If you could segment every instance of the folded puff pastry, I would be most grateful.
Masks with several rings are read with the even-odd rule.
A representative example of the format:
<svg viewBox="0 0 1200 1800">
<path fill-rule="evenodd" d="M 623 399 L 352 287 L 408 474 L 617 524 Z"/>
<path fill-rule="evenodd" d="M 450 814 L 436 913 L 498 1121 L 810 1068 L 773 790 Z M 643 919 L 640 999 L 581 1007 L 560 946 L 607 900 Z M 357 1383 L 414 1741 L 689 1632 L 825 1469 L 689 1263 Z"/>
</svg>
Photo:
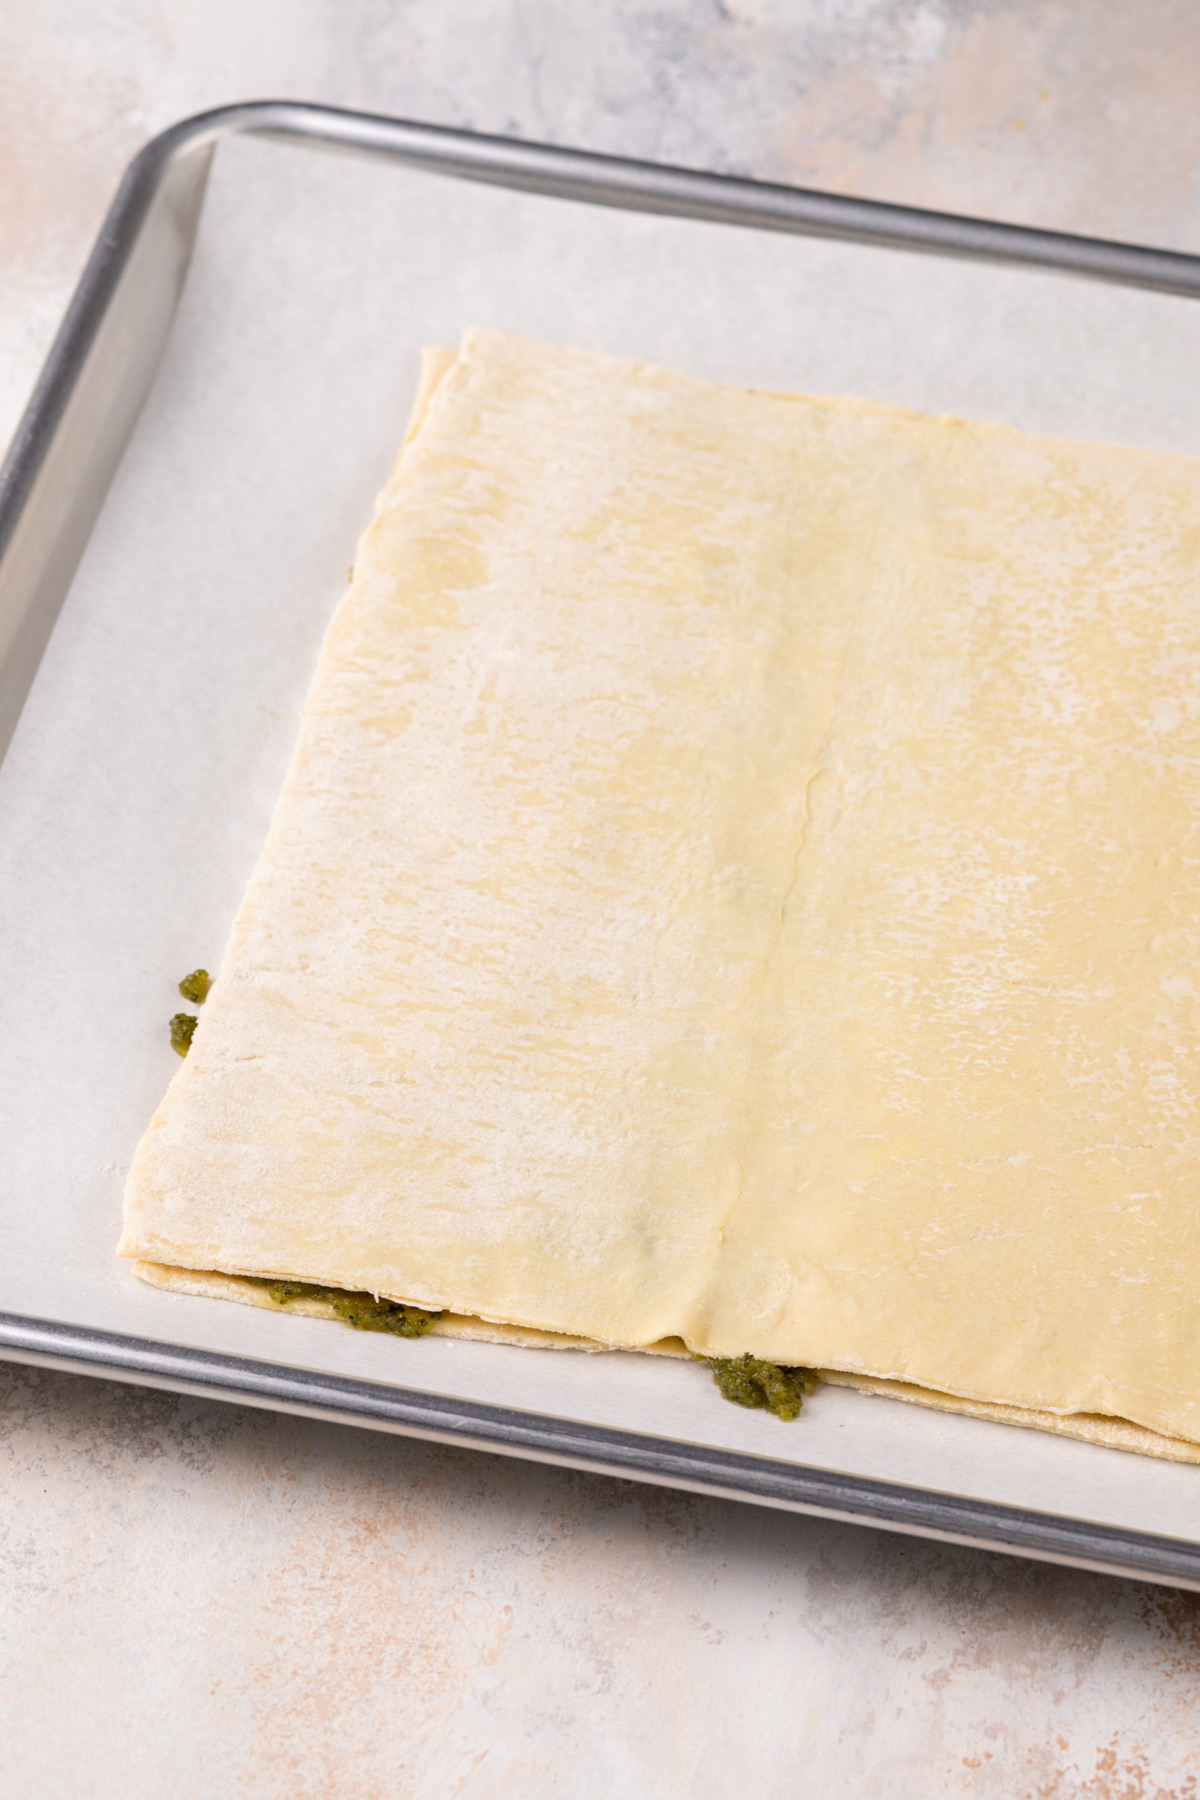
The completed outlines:
<svg viewBox="0 0 1200 1800">
<path fill-rule="evenodd" d="M 1200 917 L 1200 461 L 1055 440 L 860 402 L 747 393 L 643 365 L 473 331 L 460 351 L 429 354 L 410 433 L 326 639 L 285 789 L 191 1050 L 139 1147 L 128 1184 L 122 1253 L 157 1283 L 269 1304 L 263 1275 L 362 1289 L 443 1312 L 440 1329 L 801 1363 L 878 1391 L 1191 1460 L 1200 1457 L 1200 1051 L 1195 984 Z"/>
</svg>

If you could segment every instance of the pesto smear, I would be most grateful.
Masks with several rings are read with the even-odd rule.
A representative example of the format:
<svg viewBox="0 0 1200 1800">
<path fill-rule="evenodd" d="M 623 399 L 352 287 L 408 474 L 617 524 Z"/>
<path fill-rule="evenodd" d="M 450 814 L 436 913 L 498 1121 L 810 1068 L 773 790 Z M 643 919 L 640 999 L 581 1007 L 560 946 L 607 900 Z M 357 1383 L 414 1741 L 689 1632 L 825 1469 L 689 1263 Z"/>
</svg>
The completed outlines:
<svg viewBox="0 0 1200 1800">
<path fill-rule="evenodd" d="M 429 1331 L 437 1315 L 412 1306 L 374 1296 L 366 1292 L 356 1292 L 295 1281 L 279 1281 L 267 1283 L 269 1296 L 276 1305 L 285 1307 L 292 1301 L 303 1298 L 327 1303 L 338 1317 L 357 1329 L 387 1332 L 404 1338 L 418 1338 Z"/>
<path fill-rule="evenodd" d="M 784 1421 L 794 1420 L 800 1412 L 805 1396 L 812 1393 L 820 1382 L 815 1372 L 807 1368 L 780 1366 L 746 1353 L 736 1358 L 703 1358 L 712 1370 L 715 1383 L 725 1400 L 750 1408 L 765 1409 Z"/>
<path fill-rule="evenodd" d="M 200 967 L 183 978 L 178 984 L 178 990 L 183 997 L 194 1005 L 202 1004 L 207 997 L 211 983 L 208 971 Z"/>
<path fill-rule="evenodd" d="M 779 1366 L 747 1353 L 734 1359 L 699 1358 L 712 1368 L 715 1383 L 725 1399 L 746 1407 L 767 1410 L 784 1421 L 797 1418 L 805 1396 L 812 1393 L 818 1385 L 818 1376 L 807 1368 Z M 263 1281 L 271 1300 L 282 1309 L 301 1298 L 326 1303 L 338 1317 L 356 1329 L 384 1332 L 406 1338 L 418 1338 L 428 1333 L 439 1314 L 370 1294 L 293 1280 Z"/>
<path fill-rule="evenodd" d="M 179 1056 L 184 1057 L 188 1054 L 198 1021 L 195 1015 L 180 1012 L 171 1018 L 169 1024 L 171 1046 Z M 185 999 L 196 1005 L 202 1004 L 209 993 L 210 981 L 208 971 L 200 967 L 184 977 L 178 984 L 178 990 Z"/>
</svg>

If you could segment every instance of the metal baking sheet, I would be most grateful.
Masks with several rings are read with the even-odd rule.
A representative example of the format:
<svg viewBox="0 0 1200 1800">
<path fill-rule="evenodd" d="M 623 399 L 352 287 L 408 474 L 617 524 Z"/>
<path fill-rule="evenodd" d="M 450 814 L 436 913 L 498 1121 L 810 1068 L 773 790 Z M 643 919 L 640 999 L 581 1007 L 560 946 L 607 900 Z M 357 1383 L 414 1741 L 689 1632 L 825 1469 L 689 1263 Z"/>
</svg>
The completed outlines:
<svg viewBox="0 0 1200 1800">
<path fill-rule="evenodd" d="M 182 972 L 217 962 L 279 786 L 322 631 L 402 431 L 422 343 L 451 343 L 474 323 L 659 361 L 748 386 L 860 394 L 1086 437 L 1200 452 L 1200 427 L 1185 374 L 1200 363 L 1200 261 L 1181 255 L 1077 240 L 294 106 L 264 104 L 189 121 L 150 147 L 130 173 L 0 480 L 0 735 L 16 727 L 0 772 L 0 1118 L 0 1355 L 219 1396 L 1200 1587 L 1200 1470 L 823 1387 L 792 1426 L 726 1405 L 699 1368 L 632 1355 L 538 1352 L 433 1339 L 408 1342 L 145 1288 L 114 1255 L 123 1172 L 174 1065 L 164 1032 Z"/>
</svg>

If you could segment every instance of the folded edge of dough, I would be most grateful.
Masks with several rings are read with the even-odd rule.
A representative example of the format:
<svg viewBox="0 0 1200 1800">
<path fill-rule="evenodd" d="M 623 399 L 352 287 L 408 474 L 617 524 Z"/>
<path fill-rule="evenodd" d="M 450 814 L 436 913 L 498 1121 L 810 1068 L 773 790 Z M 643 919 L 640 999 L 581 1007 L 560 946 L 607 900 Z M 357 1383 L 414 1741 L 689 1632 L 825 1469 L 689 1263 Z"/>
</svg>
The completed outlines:
<svg viewBox="0 0 1200 1800">
<path fill-rule="evenodd" d="M 200 1271 L 139 1260 L 133 1263 L 134 1274 L 150 1285 L 173 1292 L 195 1296 L 217 1298 L 263 1309 L 344 1323 L 327 1301 L 301 1297 L 281 1306 L 271 1298 L 267 1286 L 261 1279 L 227 1274 L 217 1271 Z M 435 1315 L 430 1334 L 533 1348 L 602 1352 L 626 1348 L 589 1339 L 444 1311 Z M 667 1339 L 646 1347 L 644 1353 L 690 1359 L 691 1354 L 680 1339 Z"/>
<path fill-rule="evenodd" d="M 1014 1426 L 1036 1429 L 1098 1445 L 1185 1463 L 1200 1463 L 1200 1446 L 1161 1434 L 1119 1418 L 1096 1414 L 1057 1414 L 998 1403 L 976 1401 L 900 1382 L 831 1370 L 819 1370 L 822 1381 L 868 1394 Z M 328 1302 L 301 1297 L 282 1307 L 271 1299 L 267 1286 L 261 1280 L 216 1272 L 201 1271 L 137 1260 L 133 1272 L 149 1285 L 184 1295 L 222 1299 L 267 1310 L 343 1323 Z M 574 1350 L 595 1353 L 625 1348 L 582 1338 L 446 1312 L 437 1316 L 429 1334 L 533 1349 Z M 690 1359 L 690 1353 L 680 1339 L 665 1339 L 634 1353 Z"/>
</svg>

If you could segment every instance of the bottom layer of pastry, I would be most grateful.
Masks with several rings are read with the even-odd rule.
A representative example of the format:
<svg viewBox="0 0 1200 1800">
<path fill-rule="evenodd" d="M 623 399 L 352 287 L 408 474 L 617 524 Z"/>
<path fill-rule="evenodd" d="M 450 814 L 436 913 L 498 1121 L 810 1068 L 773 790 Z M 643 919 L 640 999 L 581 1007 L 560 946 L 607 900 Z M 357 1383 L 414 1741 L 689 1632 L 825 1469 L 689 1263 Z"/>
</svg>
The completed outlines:
<svg viewBox="0 0 1200 1800">
<path fill-rule="evenodd" d="M 902 1382 L 823 1368 L 819 1379 L 866 1393 L 1009 1424 L 1047 1431 L 1101 1445 L 1182 1462 L 1200 1462 L 1200 1445 L 1162 1435 L 1122 1418 L 1092 1413 L 1061 1414 L 966 1398 Z M 243 1304 L 342 1322 L 331 1300 L 300 1291 L 282 1301 L 271 1296 L 282 1285 L 259 1279 L 137 1261 L 134 1272 L 149 1284 L 175 1292 L 234 1301 Z M 431 1334 L 551 1350 L 610 1351 L 620 1346 L 452 1313 L 433 1314 L 426 1329 Z M 691 1353 L 680 1338 L 667 1338 L 641 1349 L 645 1353 L 690 1359 Z"/>
</svg>

